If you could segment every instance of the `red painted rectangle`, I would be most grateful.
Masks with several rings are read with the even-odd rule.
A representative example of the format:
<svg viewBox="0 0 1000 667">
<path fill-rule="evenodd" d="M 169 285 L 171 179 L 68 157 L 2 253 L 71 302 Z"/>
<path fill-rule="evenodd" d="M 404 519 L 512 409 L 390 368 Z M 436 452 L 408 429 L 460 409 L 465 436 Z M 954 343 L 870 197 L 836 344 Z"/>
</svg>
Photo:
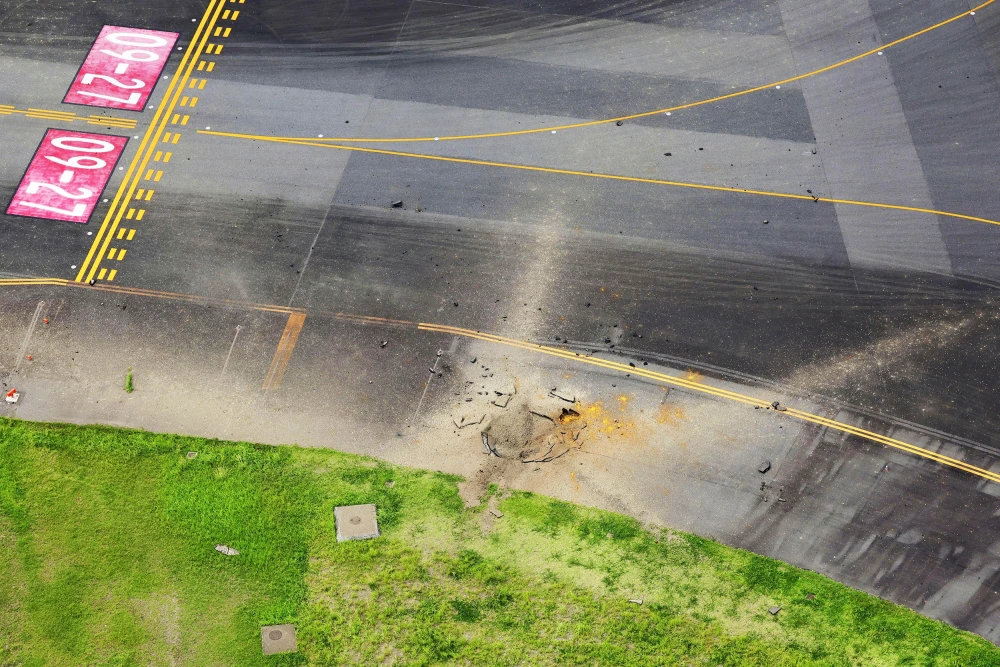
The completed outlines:
<svg viewBox="0 0 1000 667">
<path fill-rule="evenodd" d="M 97 204 L 102 193 L 127 142 L 127 137 L 54 129 L 49 129 L 31 161 L 6 212 L 11 215 L 86 223 Z"/>
<path fill-rule="evenodd" d="M 143 110 L 161 74 L 173 47 L 179 37 L 179 33 L 157 31 L 105 25 L 102 30 L 64 98 L 64 103 L 138 111 Z"/>
</svg>

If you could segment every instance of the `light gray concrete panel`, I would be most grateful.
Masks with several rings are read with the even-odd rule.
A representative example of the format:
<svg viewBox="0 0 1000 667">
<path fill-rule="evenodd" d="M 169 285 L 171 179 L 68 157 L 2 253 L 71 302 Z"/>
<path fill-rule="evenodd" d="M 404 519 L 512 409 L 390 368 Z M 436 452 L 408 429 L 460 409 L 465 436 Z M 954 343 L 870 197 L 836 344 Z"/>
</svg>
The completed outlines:
<svg viewBox="0 0 1000 667">
<path fill-rule="evenodd" d="M 869 199 L 922 208 L 934 208 L 930 194 L 886 60 L 875 54 L 862 60 L 799 82 L 817 139 L 820 156 L 831 190 L 817 194 L 848 199 Z M 856 266 L 915 269 L 951 275 L 951 264 L 936 216 L 902 211 L 873 210 L 838 204 L 837 214 L 850 260 Z M 880 37 L 867 0 L 838 0 L 820 4 L 810 0 L 780 0 L 783 21 L 799 70 L 805 72 L 832 64 L 880 45 Z"/>
</svg>

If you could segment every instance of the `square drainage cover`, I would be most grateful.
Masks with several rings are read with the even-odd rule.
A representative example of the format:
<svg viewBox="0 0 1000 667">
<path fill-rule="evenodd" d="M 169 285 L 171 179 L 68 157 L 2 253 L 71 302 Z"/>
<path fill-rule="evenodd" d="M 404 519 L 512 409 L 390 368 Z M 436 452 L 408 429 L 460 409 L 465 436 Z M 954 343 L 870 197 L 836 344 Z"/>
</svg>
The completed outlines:
<svg viewBox="0 0 1000 667">
<path fill-rule="evenodd" d="M 262 634 L 262 649 L 264 655 L 270 655 L 282 653 L 291 653 L 296 651 L 296 638 L 294 625 L 288 624 L 263 626 L 261 630 Z"/>
<path fill-rule="evenodd" d="M 337 542 L 375 538 L 380 536 L 376 516 L 376 507 L 372 503 L 362 505 L 335 507 L 335 517 Z"/>
</svg>

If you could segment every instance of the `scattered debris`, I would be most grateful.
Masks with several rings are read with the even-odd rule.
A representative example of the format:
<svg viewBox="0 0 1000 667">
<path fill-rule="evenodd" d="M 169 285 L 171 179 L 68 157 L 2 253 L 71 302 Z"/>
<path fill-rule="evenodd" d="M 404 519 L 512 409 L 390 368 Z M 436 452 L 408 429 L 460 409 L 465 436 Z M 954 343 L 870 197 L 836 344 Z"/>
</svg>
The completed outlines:
<svg viewBox="0 0 1000 667">
<path fill-rule="evenodd" d="M 474 364 L 477 363 L 477 359 L 478 358 L 474 357 L 470 360 L 470 363 Z"/>
<path fill-rule="evenodd" d="M 557 387 L 553 387 L 548 394 L 551 396 L 570 403 L 575 403 L 576 399 L 575 395 L 569 394 L 564 392 L 560 392 Z"/>
<path fill-rule="evenodd" d="M 764 226 L 765 225 L 769 224 L 769 220 L 765 219 L 763 222 Z"/>
<path fill-rule="evenodd" d="M 580 417 L 580 413 L 575 410 L 571 408 L 562 408 L 559 418 L 558 417 L 559 422 L 563 423 L 574 420 Z"/>
<path fill-rule="evenodd" d="M 767 473 L 771 468 L 771 462 L 768 460 L 763 460 L 758 467 L 758 471 L 762 474 Z"/>
<path fill-rule="evenodd" d="M 262 651 L 264 655 L 271 655 L 285 653 L 293 653 L 297 650 L 295 627 L 290 624 L 284 624 L 280 625 L 262 626 L 261 630 L 262 642 Z"/>
<path fill-rule="evenodd" d="M 622 120 L 618 120 L 616 123 L 617 126 L 621 126 L 623 125 L 623 121 Z"/>
<path fill-rule="evenodd" d="M 499 397 L 490 402 L 494 405 L 501 408 L 506 408 L 512 398 L 510 394 L 500 394 Z"/>
<path fill-rule="evenodd" d="M 643 600 L 641 599 L 628 599 L 629 602 L 634 604 L 641 605 L 643 604 Z"/>
<path fill-rule="evenodd" d="M 785 411 L 788 409 L 786 407 L 781 405 L 778 401 L 775 401 L 771 403 L 771 407 L 775 410 L 781 412 Z"/>
<path fill-rule="evenodd" d="M 189 459 L 193 459 L 197 457 L 198 456 L 198 452 L 194 451 L 188 451 L 186 454 L 186 458 Z"/>
<path fill-rule="evenodd" d="M 774 606 L 770 608 L 769 608 L 768 612 L 773 616 L 778 614 L 782 607 L 778 606 Z"/>
<path fill-rule="evenodd" d="M 485 420 L 486 414 L 481 414 L 477 419 L 471 416 L 463 416 L 456 420 L 452 419 L 458 429 L 464 428 L 468 426 L 481 424 Z"/>
<path fill-rule="evenodd" d="M 218 544 L 215 546 L 215 550 L 227 556 L 239 555 L 239 551 L 226 545 Z"/>
<path fill-rule="evenodd" d="M 387 345 L 388 341 L 387 340 L 383 340 L 381 341 L 380 342 L 380 348 L 385 348 Z"/>
<path fill-rule="evenodd" d="M 817 155 L 817 148 L 813 147 L 811 150 L 811 154 L 815 155 L 816 153 Z"/>
<path fill-rule="evenodd" d="M 363 505 L 343 506 L 335 507 L 334 512 L 335 516 L 336 532 L 338 542 L 376 538 L 380 536 L 376 514 L 376 506 L 372 504 L 361 504 Z"/>
<path fill-rule="evenodd" d="M 482 431 L 481 436 L 484 453 L 490 456 L 500 457 L 499 455 L 494 447 L 490 444 L 489 440 L 488 431 Z"/>
<path fill-rule="evenodd" d="M 502 518 L 504 515 L 500 510 L 496 509 L 490 509 L 489 512 L 496 518 Z"/>
<path fill-rule="evenodd" d="M 670 152 L 666 152 L 668 153 L 664 153 L 664 156 L 672 156 L 672 153 Z"/>
<path fill-rule="evenodd" d="M 394 487 L 396 482 L 391 480 L 385 482 L 385 486 L 388 488 L 392 488 Z"/>
<path fill-rule="evenodd" d="M 20 398 L 20 394 L 15 387 L 5 393 L 5 402 L 12 404 L 16 404 Z"/>
<path fill-rule="evenodd" d="M 806 596 L 807 601 L 808 600 L 812 600 L 816 598 L 815 594 L 809 593 Z"/>
<path fill-rule="evenodd" d="M 530 414 L 540 418 L 545 419 L 549 421 L 554 423 L 555 421 L 553 418 L 545 414 L 532 410 L 531 409 Z"/>
<path fill-rule="evenodd" d="M 403 202 L 400 200 L 396 200 L 391 203 L 391 207 L 394 208 L 400 208 L 403 206 Z"/>
</svg>

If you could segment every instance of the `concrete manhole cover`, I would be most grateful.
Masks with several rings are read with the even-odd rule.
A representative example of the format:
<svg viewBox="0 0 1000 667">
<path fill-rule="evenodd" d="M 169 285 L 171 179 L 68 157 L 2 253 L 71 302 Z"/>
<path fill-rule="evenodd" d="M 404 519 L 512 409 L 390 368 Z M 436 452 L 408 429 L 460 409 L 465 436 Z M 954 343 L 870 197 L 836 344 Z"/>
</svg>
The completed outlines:
<svg viewBox="0 0 1000 667">
<path fill-rule="evenodd" d="M 295 630 L 294 626 L 290 624 L 284 624 L 280 625 L 265 626 L 261 627 L 262 647 L 263 655 L 270 655 L 282 653 L 293 653 L 297 650 Z"/>
<path fill-rule="evenodd" d="M 335 507 L 335 517 L 337 541 L 359 540 L 379 537 L 380 533 L 377 522 L 375 505 L 371 504 L 363 505 Z"/>
</svg>

